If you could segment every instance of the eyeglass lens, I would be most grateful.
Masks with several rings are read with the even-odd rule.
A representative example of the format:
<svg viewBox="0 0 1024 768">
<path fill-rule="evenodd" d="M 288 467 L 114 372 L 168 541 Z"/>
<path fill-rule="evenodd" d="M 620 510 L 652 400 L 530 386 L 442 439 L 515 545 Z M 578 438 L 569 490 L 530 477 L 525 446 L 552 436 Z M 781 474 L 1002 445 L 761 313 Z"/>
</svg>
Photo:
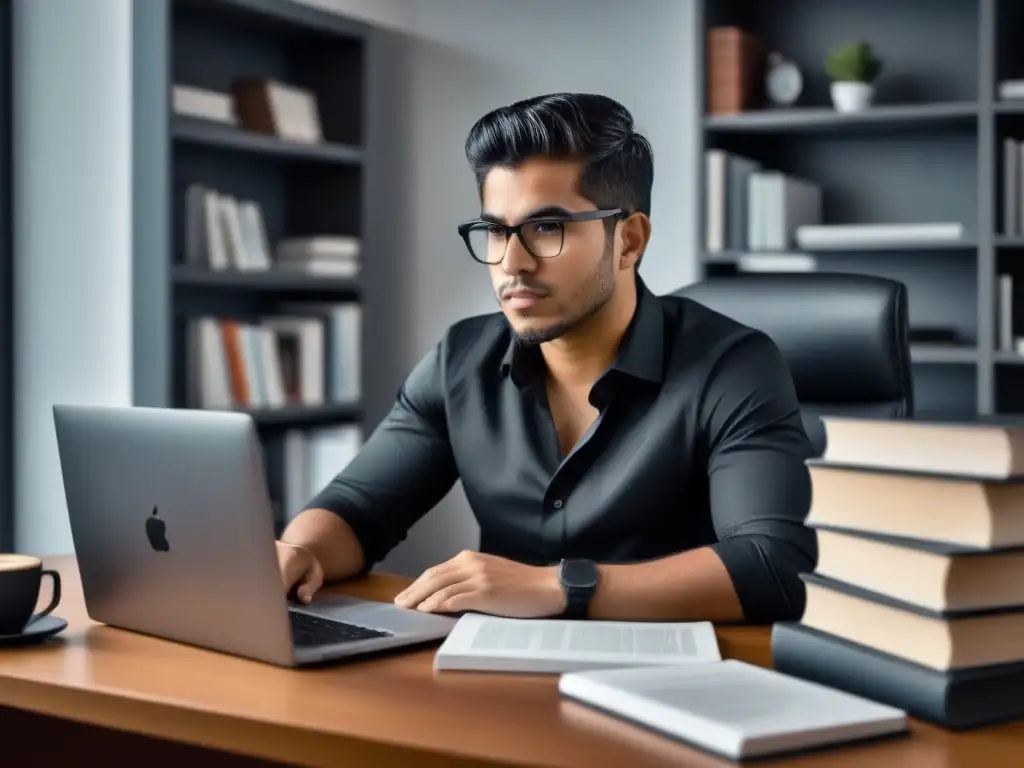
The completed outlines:
<svg viewBox="0 0 1024 768">
<path fill-rule="evenodd" d="M 559 221 L 533 221 L 525 224 L 522 229 L 522 236 L 528 251 L 536 258 L 554 258 L 561 253 L 564 240 L 564 224 Z M 508 231 L 505 226 L 483 224 L 470 230 L 468 236 L 469 244 L 475 259 L 491 264 L 498 264 L 504 259 L 509 239 Z"/>
</svg>

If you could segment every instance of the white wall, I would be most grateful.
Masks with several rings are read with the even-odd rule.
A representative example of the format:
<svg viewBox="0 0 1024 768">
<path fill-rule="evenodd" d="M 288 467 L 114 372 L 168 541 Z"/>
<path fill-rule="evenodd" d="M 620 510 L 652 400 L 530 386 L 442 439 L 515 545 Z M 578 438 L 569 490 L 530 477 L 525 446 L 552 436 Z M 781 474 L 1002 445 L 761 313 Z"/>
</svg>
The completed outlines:
<svg viewBox="0 0 1024 768">
<path fill-rule="evenodd" d="M 432 0 L 294 0 L 300 4 L 339 14 L 387 29 L 411 33 L 415 28 L 417 15 L 421 7 L 427 7 Z"/>
<path fill-rule="evenodd" d="M 611 0 L 433 0 L 419 3 L 415 35 L 408 58 L 410 86 L 408 168 L 400 183 L 411 184 L 412 222 L 404 252 L 410 255 L 400 271 L 416 290 L 404 291 L 412 303 L 405 342 L 408 366 L 434 344 L 449 324 L 466 315 L 497 310 L 487 273 L 468 259 L 454 229 L 457 222 L 477 214 L 479 205 L 462 145 L 472 123 L 489 109 L 522 98 L 552 91 L 585 91 L 602 93 L 624 102 L 652 143 L 655 157 L 651 243 L 640 272 L 654 292 L 666 292 L 693 281 L 696 275 L 695 171 L 698 118 L 694 105 L 699 68 L 691 41 L 698 13 L 694 0 L 649 0 L 625 4 Z M 412 573 L 477 543 L 478 531 L 459 487 L 384 561 L 385 568 Z"/>
<path fill-rule="evenodd" d="M 18 0 L 13 4 L 15 301 L 15 519 L 17 550 L 45 555 L 72 551 L 50 405 L 62 401 L 128 405 L 132 394 L 131 321 L 131 87 L 131 0 Z"/>
</svg>

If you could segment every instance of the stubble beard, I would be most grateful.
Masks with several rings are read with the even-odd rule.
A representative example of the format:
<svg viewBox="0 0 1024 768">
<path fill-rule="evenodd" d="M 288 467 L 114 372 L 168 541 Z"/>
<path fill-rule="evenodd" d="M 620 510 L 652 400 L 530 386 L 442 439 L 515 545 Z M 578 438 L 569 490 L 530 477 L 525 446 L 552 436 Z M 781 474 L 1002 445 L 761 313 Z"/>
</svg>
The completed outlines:
<svg viewBox="0 0 1024 768">
<path fill-rule="evenodd" d="M 607 238 L 604 250 L 598 265 L 594 272 L 577 291 L 578 300 L 574 297 L 573 303 L 580 308 L 570 316 L 547 327 L 524 330 L 512 329 L 513 339 L 518 346 L 535 346 L 558 339 L 583 323 L 603 308 L 613 296 L 615 284 L 614 255 L 614 239 Z"/>
</svg>

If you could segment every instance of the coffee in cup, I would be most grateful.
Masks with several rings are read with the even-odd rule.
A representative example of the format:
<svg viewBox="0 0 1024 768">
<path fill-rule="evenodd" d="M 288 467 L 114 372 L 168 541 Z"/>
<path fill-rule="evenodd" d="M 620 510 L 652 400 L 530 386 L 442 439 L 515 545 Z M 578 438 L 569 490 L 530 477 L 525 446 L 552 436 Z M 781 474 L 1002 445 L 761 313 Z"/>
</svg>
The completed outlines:
<svg viewBox="0 0 1024 768">
<path fill-rule="evenodd" d="M 0 636 L 18 634 L 25 630 L 31 622 L 52 612 L 61 601 L 61 584 L 59 574 L 53 570 L 43 569 L 41 559 L 32 556 L 19 554 L 0 554 Z M 52 596 L 49 604 L 42 612 L 32 614 L 39 599 L 42 580 L 44 576 L 50 576 L 52 580 Z"/>
</svg>

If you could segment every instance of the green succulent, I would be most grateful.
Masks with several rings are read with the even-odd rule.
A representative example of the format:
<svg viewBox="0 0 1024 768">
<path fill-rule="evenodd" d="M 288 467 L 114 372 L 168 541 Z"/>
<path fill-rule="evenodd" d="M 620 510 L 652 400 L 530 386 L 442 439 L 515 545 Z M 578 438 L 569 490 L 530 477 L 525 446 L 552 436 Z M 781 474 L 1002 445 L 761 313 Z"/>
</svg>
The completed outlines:
<svg viewBox="0 0 1024 768">
<path fill-rule="evenodd" d="M 870 44 L 863 42 L 850 42 L 842 45 L 832 50 L 828 55 L 826 61 L 826 72 L 833 82 L 859 82 L 870 83 L 877 78 L 883 67 L 882 61 L 877 58 L 872 51 Z"/>
</svg>

